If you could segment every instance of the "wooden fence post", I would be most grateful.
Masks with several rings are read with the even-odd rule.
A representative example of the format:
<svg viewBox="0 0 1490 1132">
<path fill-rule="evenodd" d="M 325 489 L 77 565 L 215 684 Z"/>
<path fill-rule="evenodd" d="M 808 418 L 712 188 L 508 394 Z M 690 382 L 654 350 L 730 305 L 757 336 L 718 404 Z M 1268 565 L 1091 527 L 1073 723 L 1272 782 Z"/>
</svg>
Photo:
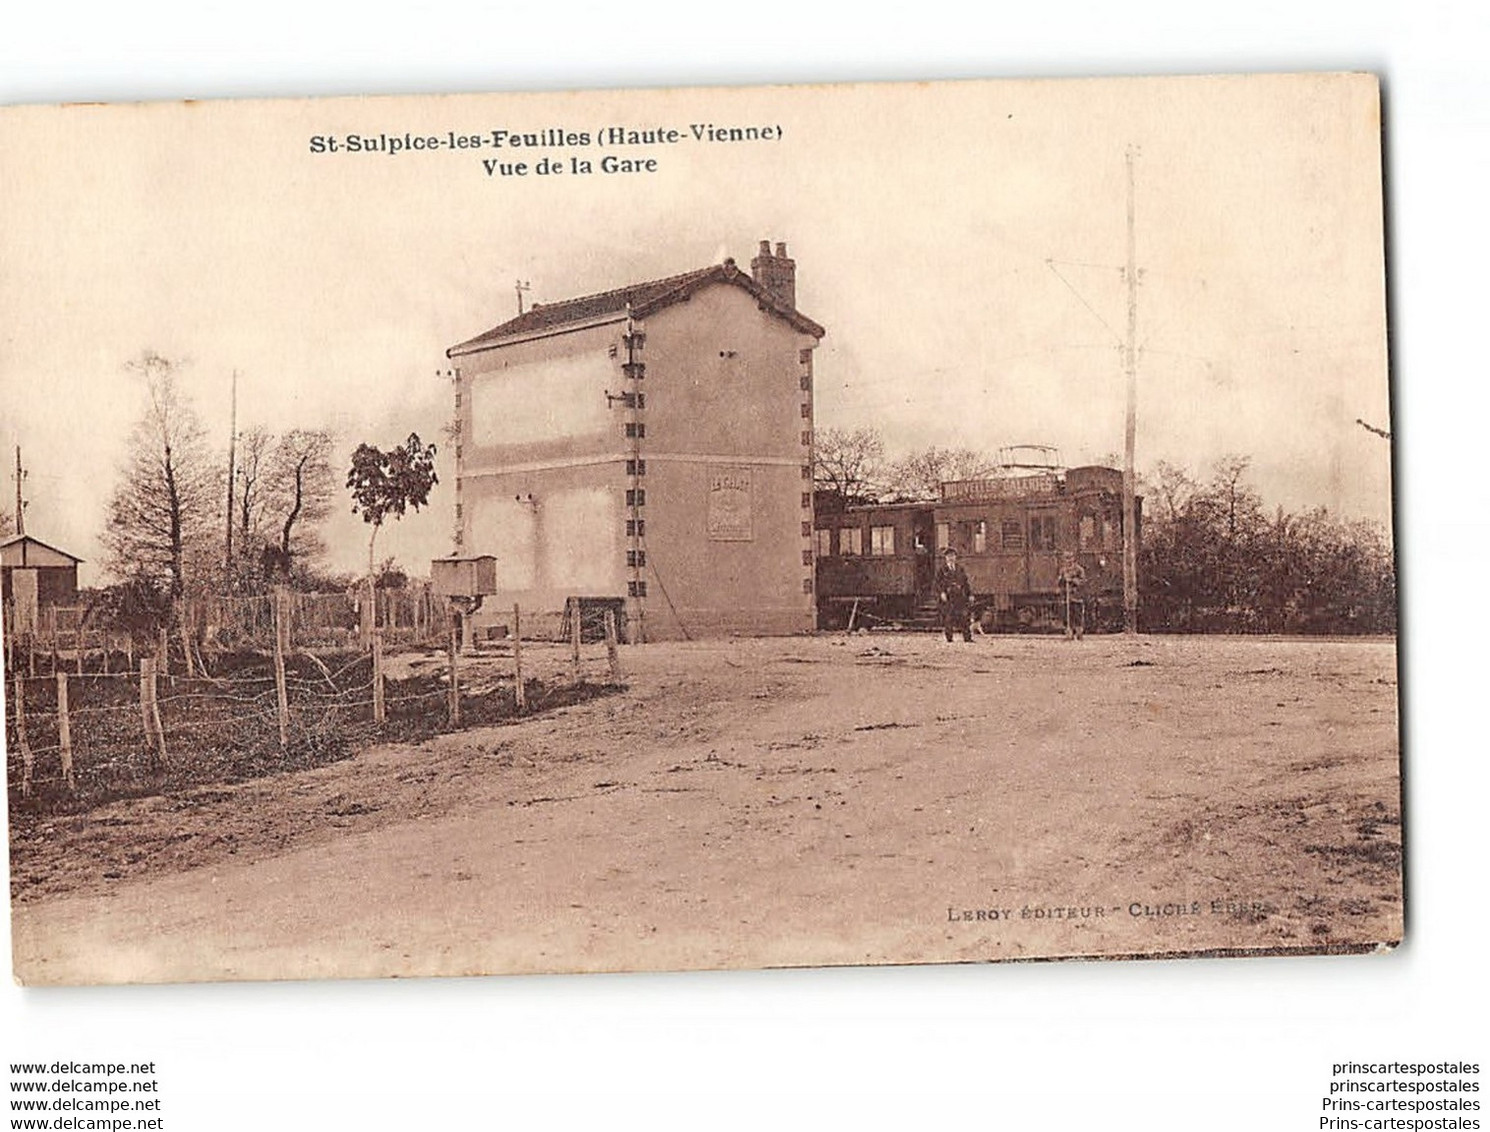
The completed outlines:
<svg viewBox="0 0 1490 1132">
<path fill-rule="evenodd" d="M 167 627 L 163 624 L 159 627 L 156 675 L 169 675 L 168 636 Z"/>
<path fill-rule="evenodd" d="M 517 713 L 523 713 L 526 709 L 525 689 L 521 663 L 521 635 L 520 608 L 518 604 L 513 605 L 513 641 L 515 705 Z"/>
<path fill-rule="evenodd" d="M 619 683 L 621 677 L 618 650 L 618 638 L 616 622 L 616 614 L 614 608 L 607 608 L 605 614 L 605 632 L 611 683 Z"/>
<path fill-rule="evenodd" d="M 372 647 L 373 719 L 376 724 L 382 724 L 385 720 L 386 710 L 383 665 L 383 629 L 374 629 Z"/>
<path fill-rule="evenodd" d="M 274 659 L 279 737 L 282 752 L 287 750 L 289 717 L 285 662 L 285 642 L 284 586 L 276 586 L 274 590 L 273 606 L 274 618 Z"/>
<path fill-rule="evenodd" d="M 65 670 L 58 670 L 55 675 L 57 686 L 57 706 L 60 754 L 63 779 L 69 791 L 76 792 L 76 786 L 73 765 L 68 696 L 68 675 Z"/>
<path fill-rule="evenodd" d="M 189 624 L 190 616 L 190 602 L 186 599 L 179 599 L 176 604 L 176 611 L 183 654 L 183 660 L 185 675 L 189 678 L 195 675 L 193 662 L 191 633 Z"/>
<path fill-rule="evenodd" d="M 571 666 L 572 683 L 576 684 L 580 683 L 581 671 L 582 616 L 580 601 L 576 598 L 570 598 L 568 605 L 570 614 Z"/>
<path fill-rule="evenodd" d="M 448 699 L 449 722 L 452 727 L 459 726 L 460 712 L 459 670 L 458 666 L 460 627 L 452 618 L 448 631 L 447 647 L 449 680 Z"/>
<path fill-rule="evenodd" d="M 34 764 L 34 756 L 29 745 L 26 724 L 23 677 L 18 670 L 14 670 L 14 706 L 17 736 L 23 763 L 22 798 L 29 797 L 31 793 Z"/>
<path fill-rule="evenodd" d="M 167 757 L 163 725 L 158 702 L 156 661 L 152 658 L 142 657 L 140 663 L 140 682 L 142 722 L 145 728 L 147 744 L 151 747 L 156 766 L 163 768 Z"/>
</svg>

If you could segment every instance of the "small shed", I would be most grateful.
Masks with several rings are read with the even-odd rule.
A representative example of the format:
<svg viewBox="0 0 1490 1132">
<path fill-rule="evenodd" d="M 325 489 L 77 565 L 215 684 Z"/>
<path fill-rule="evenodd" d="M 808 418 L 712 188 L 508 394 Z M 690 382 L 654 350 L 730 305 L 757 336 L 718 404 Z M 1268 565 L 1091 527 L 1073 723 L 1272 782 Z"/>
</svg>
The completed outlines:
<svg viewBox="0 0 1490 1132">
<path fill-rule="evenodd" d="M 14 631 L 22 633 L 36 632 L 39 610 L 47 607 L 73 605 L 77 595 L 77 568 L 81 559 L 28 535 L 13 535 L 0 542 L 0 593 L 6 606 L 12 611 Z"/>
</svg>

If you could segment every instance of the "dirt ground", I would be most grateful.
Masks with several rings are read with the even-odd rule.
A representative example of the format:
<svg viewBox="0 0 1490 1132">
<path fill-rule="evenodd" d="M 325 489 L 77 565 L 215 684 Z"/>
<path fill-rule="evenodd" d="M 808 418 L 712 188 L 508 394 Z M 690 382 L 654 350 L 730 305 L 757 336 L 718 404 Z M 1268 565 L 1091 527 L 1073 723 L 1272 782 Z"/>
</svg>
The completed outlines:
<svg viewBox="0 0 1490 1132">
<path fill-rule="evenodd" d="M 622 650 L 626 691 L 518 722 L 366 750 L 334 766 L 126 802 L 49 822 L 11 850 L 16 977 L 30 984 L 961 961 L 1189 952 L 1360 949 L 1400 939 L 1403 923 L 1395 644 L 1390 642 L 1209 638 L 976 638 L 971 645 L 906 633 L 650 645 Z M 532 648 L 524 663 L 562 670 L 563 651 Z"/>
</svg>

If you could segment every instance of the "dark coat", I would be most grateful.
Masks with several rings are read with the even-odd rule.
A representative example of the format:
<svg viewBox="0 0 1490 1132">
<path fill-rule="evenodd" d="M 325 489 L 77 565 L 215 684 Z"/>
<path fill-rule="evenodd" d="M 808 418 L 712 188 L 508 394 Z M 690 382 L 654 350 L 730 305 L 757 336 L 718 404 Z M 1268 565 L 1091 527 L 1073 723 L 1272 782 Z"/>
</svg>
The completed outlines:
<svg viewBox="0 0 1490 1132">
<path fill-rule="evenodd" d="M 967 571 L 960 565 L 949 567 L 944 563 L 938 568 L 935 578 L 935 588 L 941 601 L 955 609 L 966 608 L 973 592 Z"/>
</svg>

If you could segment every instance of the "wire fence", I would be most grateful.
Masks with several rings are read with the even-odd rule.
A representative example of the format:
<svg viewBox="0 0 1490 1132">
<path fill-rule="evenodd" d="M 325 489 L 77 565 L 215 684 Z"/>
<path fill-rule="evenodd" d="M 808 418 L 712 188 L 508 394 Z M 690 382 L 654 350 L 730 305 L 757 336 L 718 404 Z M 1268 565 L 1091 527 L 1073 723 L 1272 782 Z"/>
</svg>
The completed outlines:
<svg viewBox="0 0 1490 1132">
<path fill-rule="evenodd" d="M 577 602 L 561 613 L 512 610 L 506 639 L 473 652 L 462 651 L 457 621 L 442 613 L 427 622 L 442 629 L 439 649 L 420 625 L 421 639 L 399 639 L 398 625 L 376 627 L 368 649 L 325 647 L 302 615 L 307 605 L 283 594 L 271 599 L 266 651 L 247 648 L 173 652 L 163 643 L 155 654 L 123 656 L 133 667 L 109 664 L 108 654 L 79 668 L 71 656 L 7 638 L 5 681 L 8 786 L 14 812 L 64 812 L 85 809 L 105 801 L 196 784 L 230 782 L 336 760 L 373 741 L 423 739 L 442 731 L 501 722 L 522 714 L 588 698 L 620 683 L 619 638 L 613 613 L 604 618 L 603 651 L 588 643 Z M 552 629 L 568 626 L 567 640 Z"/>
</svg>

